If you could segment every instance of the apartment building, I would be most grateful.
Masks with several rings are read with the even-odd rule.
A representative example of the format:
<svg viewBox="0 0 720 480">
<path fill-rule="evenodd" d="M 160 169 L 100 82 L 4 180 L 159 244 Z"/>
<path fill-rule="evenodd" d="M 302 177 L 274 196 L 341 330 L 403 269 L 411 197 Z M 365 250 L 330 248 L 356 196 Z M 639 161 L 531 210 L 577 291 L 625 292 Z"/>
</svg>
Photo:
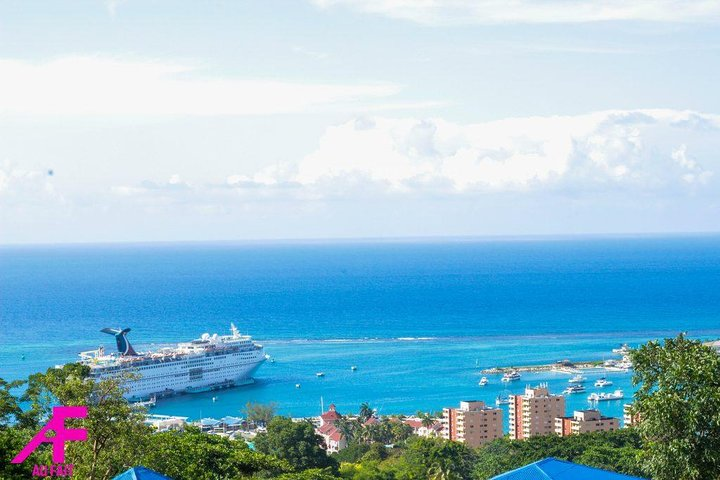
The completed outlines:
<svg viewBox="0 0 720 480">
<path fill-rule="evenodd" d="M 589 409 L 587 410 L 575 411 L 572 416 L 564 417 L 557 417 L 555 420 L 555 433 L 560 436 L 568 436 L 574 434 L 601 431 L 611 431 L 619 429 L 620 423 L 619 418 L 602 416 L 599 410 Z"/>
<path fill-rule="evenodd" d="M 514 439 L 523 439 L 533 436 L 555 434 L 555 418 L 565 416 L 565 397 L 561 395 L 550 394 L 546 383 L 533 388 L 527 387 L 523 395 L 511 395 L 509 412 L 510 436 Z"/>
<path fill-rule="evenodd" d="M 444 408 L 442 420 L 442 437 L 447 439 L 464 443 L 472 447 L 477 447 L 492 440 L 503 437 L 503 425 L 502 421 L 503 411 L 498 408 L 490 407 L 481 401 L 460 401 L 460 408 Z"/>
</svg>

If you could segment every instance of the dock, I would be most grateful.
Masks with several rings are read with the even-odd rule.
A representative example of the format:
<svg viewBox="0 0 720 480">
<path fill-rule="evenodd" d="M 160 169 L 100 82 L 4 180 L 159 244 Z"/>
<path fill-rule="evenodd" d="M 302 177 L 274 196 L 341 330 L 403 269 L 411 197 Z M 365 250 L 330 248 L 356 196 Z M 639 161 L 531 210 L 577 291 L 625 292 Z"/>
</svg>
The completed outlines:
<svg viewBox="0 0 720 480">
<path fill-rule="evenodd" d="M 552 363 L 552 364 L 529 365 L 498 367 L 490 368 L 481 370 L 481 374 L 488 375 L 498 375 L 508 373 L 512 371 L 523 372 L 540 372 L 555 371 L 563 373 L 578 373 L 572 370 L 583 370 L 601 368 L 603 365 L 603 361 L 583 361 L 581 362 L 573 362 L 571 365 L 567 364 Z"/>
</svg>

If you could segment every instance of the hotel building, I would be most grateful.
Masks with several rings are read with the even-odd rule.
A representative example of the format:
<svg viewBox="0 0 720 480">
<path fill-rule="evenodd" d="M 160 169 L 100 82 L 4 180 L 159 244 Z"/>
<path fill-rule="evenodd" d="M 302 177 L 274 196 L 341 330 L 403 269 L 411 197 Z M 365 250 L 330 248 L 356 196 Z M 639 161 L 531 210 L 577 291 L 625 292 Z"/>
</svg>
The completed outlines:
<svg viewBox="0 0 720 480">
<path fill-rule="evenodd" d="M 632 408 L 633 404 L 624 404 L 623 409 L 623 421 L 624 427 L 629 427 L 637 425 L 640 419 L 639 414 L 632 412 Z"/>
<path fill-rule="evenodd" d="M 472 447 L 477 447 L 493 440 L 503 437 L 502 409 L 490 407 L 481 401 L 460 401 L 460 408 L 444 408 L 442 420 L 442 437 L 451 440 L 467 444 Z"/>
<path fill-rule="evenodd" d="M 557 417 L 555 420 L 555 433 L 560 436 L 567 436 L 581 433 L 601 431 L 611 431 L 619 429 L 619 418 L 602 416 L 599 410 L 589 409 L 574 412 L 573 416 L 567 417 Z"/>
<path fill-rule="evenodd" d="M 527 387 L 523 395 L 511 395 L 509 409 L 510 436 L 514 439 L 523 439 L 533 436 L 555 434 L 555 418 L 565 416 L 565 396 L 550 394 L 546 383 L 534 388 Z"/>
</svg>

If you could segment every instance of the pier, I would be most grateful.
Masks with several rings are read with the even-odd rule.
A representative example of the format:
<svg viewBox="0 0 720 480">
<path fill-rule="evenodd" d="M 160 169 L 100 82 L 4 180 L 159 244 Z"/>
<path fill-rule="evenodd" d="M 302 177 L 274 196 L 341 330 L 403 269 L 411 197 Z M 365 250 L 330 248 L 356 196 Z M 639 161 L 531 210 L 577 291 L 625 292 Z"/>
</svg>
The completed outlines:
<svg viewBox="0 0 720 480">
<path fill-rule="evenodd" d="M 540 372 L 555 371 L 563 373 L 578 373 L 572 370 L 583 370 L 601 368 L 603 365 L 603 361 L 582 361 L 580 362 L 565 362 L 548 364 L 495 367 L 481 370 L 481 374 L 488 375 L 496 375 L 508 373 L 512 371 L 523 372 Z"/>
</svg>

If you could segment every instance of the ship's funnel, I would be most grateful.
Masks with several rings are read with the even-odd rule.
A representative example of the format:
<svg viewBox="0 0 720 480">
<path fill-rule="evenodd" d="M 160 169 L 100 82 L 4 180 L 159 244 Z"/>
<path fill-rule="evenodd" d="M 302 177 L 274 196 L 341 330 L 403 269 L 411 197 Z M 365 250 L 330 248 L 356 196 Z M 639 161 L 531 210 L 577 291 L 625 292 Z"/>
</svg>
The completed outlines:
<svg viewBox="0 0 720 480">
<path fill-rule="evenodd" d="M 109 334 L 114 335 L 116 340 L 118 350 L 121 355 L 126 356 L 133 356 L 138 355 L 128 340 L 126 336 L 131 330 L 130 328 L 120 329 L 107 328 L 103 328 L 101 332 Z"/>
</svg>

